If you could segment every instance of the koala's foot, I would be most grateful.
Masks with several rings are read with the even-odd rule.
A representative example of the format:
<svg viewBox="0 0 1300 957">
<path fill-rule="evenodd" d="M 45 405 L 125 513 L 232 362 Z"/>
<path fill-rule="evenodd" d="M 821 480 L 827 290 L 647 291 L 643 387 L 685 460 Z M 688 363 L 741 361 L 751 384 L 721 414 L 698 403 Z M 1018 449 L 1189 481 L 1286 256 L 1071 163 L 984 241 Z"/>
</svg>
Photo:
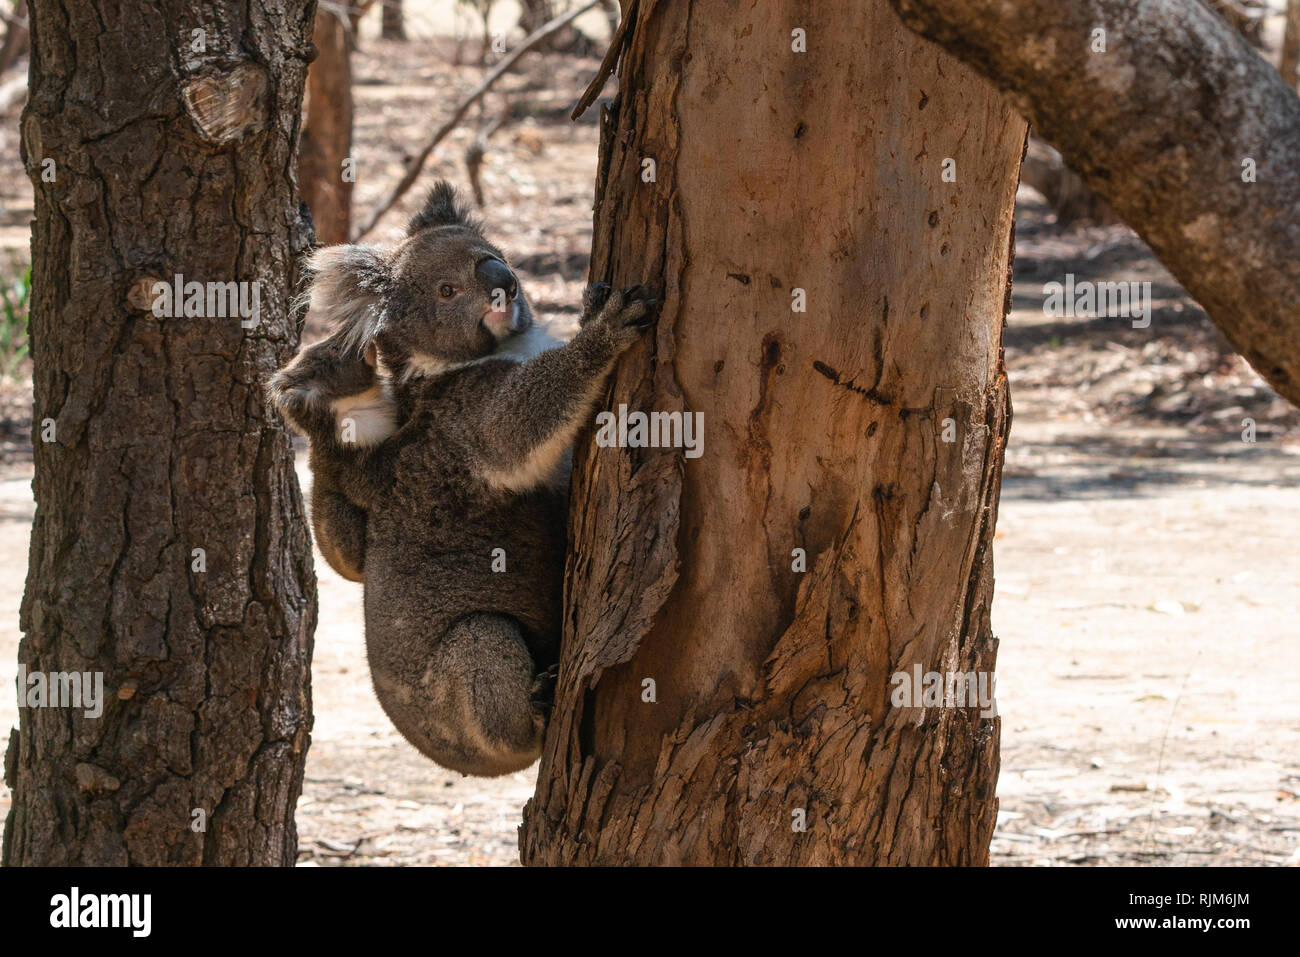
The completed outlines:
<svg viewBox="0 0 1300 957">
<path fill-rule="evenodd" d="M 372 676 L 382 705 L 398 729 L 421 752 L 444 767 L 476 776 L 497 776 L 526 768 L 539 757 L 547 717 L 533 705 L 535 667 L 516 619 L 495 613 L 473 613 L 458 620 L 435 644 L 408 680 L 384 665 L 384 661 L 396 659 L 403 668 L 420 655 L 418 647 L 402 647 L 399 636 L 385 636 L 381 641 L 392 644 L 376 659 L 375 636 L 366 635 L 371 648 Z"/>
</svg>

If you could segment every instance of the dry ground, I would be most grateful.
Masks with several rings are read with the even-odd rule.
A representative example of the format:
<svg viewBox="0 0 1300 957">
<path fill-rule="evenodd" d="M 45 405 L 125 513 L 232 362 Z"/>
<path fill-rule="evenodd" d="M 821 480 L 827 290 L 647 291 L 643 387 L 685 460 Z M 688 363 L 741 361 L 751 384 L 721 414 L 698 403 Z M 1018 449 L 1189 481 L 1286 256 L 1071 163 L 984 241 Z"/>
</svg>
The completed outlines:
<svg viewBox="0 0 1300 957">
<path fill-rule="evenodd" d="M 1300 420 L 1221 344 L 1202 314 L 1126 228 L 1060 231 L 1030 193 L 1022 193 L 1015 310 L 1007 328 L 1007 355 L 1016 406 L 996 548 L 997 592 L 992 621 L 1001 640 L 999 702 L 1004 727 L 999 826 L 993 846 L 994 863 L 1300 863 L 1300 590 L 1296 535 L 1300 525 Z M 303 864 L 515 863 L 519 809 L 532 791 L 532 771 L 492 781 L 462 778 L 425 762 L 390 726 L 371 695 L 361 639 L 360 589 L 336 577 L 318 557 L 321 613 L 313 672 L 316 722 L 298 818 Z M 596 142 L 594 123 L 569 124 L 563 117 L 597 62 L 534 56 L 506 87 L 516 120 L 494 136 L 483 176 L 491 226 L 524 269 L 541 315 L 571 326 L 585 272 Z M 370 41 L 357 58 L 358 210 L 365 210 L 395 178 L 405 155 L 478 79 L 478 69 L 451 70 L 445 46 Z M 13 687 L 19 604 L 32 511 L 25 384 L 0 388 L 0 628 L 0 687 Z M 1124 320 L 1047 321 L 1040 307 L 1043 284 L 1070 272 L 1089 279 L 1138 278 L 1154 281 L 1159 306 L 1150 330 L 1132 330 Z M 0 126 L 0 259 L 24 253 L 32 197 L 17 162 L 13 115 Z M 423 182 L 443 174 L 464 185 L 463 153 L 477 118 L 434 156 Z M 0 695 L 0 733 L 18 718 L 12 694 Z M 1256 444 L 1239 440 L 1246 415 L 1260 423 Z M 508 103 L 493 93 L 482 115 L 494 118 Z"/>
</svg>

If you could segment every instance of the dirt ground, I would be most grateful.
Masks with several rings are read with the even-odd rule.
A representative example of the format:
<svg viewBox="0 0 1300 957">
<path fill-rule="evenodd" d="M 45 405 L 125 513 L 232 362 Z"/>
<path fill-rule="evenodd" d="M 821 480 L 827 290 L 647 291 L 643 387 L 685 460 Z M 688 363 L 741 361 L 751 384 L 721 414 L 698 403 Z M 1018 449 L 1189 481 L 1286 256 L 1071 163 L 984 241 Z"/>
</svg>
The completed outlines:
<svg viewBox="0 0 1300 957">
<path fill-rule="evenodd" d="M 1126 227 L 1060 230 L 1034 193 L 1021 191 L 1014 305 L 1006 338 L 1015 409 L 996 548 L 997 588 L 992 621 L 1000 639 L 998 699 L 1003 725 L 999 823 L 992 850 L 996 864 L 1296 864 L 1300 862 L 1300 584 L 1296 538 L 1300 523 L 1300 418 L 1223 345 L 1204 316 Z M 298 816 L 301 864 L 516 864 L 519 811 L 533 790 L 532 771 L 493 780 L 463 778 L 429 764 L 392 729 L 372 696 L 362 646 L 360 588 L 339 578 L 317 557 L 321 611 L 313 673 L 316 722 Z M 432 158 L 422 182 L 444 175 L 466 186 L 462 155 L 478 126 L 509 108 L 516 118 L 493 137 L 482 177 L 491 225 L 523 271 L 541 316 L 571 329 L 586 268 L 596 150 L 594 114 L 574 125 L 564 115 L 598 64 L 594 59 L 533 58 Z M 365 212 L 399 174 L 404 157 L 482 75 L 478 68 L 451 69 L 446 45 L 366 41 L 357 59 L 357 212 Z M 32 512 L 28 383 L 0 385 L 0 670 L 0 687 L 13 687 L 20 601 Z M 1089 279 L 1137 279 L 1153 281 L 1157 308 L 1150 329 L 1135 330 L 1123 319 L 1049 320 L 1042 315 L 1043 284 L 1070 273 Z M 32 196 L 18 163 L 13 112 L 0 125 L 0 264 L 25 255 Z M 17 720 L 15 699 L 0 694 L 0 733 Z M 415 201 L 414 194 L 380 228 L 396 227 Z M 1240 440 L 1245 417 L 1257 422 L 1257 442 Z M 9 793 L 0 788 L 0 814 L 7 812 Z"/>
</svg>

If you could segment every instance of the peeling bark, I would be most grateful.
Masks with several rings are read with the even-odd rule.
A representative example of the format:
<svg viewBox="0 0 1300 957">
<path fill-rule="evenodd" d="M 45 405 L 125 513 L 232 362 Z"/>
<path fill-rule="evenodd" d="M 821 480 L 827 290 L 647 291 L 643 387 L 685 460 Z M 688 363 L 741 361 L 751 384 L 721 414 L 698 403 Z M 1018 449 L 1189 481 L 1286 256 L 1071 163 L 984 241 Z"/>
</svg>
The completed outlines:
<svg viewBox="0 0 1300 957">
<path fill-rule="evenodd" d="M 1285 398 L 1300 405 L 1300 168 L 1300 98 L 1236 31 L 1200 3 L 1174 4 L 1117 0 L 1026 0 L 1015 5 L 996 0 L 891 0 L 906 24 L 989 77 L 1078 173 L 1152 248 L 1250 364 Z M 1106 53 L 1093 52 L 1094 30 L 1106 30 Z M 1257 170 L 1255 181 L 1247 181 L 1248 160 Z"/>
<path fill-rule="evenodd" d="M 680 450 L 596 448 L 588 431 L 576 445 L 563 660 L 535 796 L 525 809 L 520 855 L 526 864 L 984 864 L 996 814 L 998 720 L 969 709 L 891 707 L 891 675 L 903 670 L 992 672 L 997 646 L 990 627 L 991 548 L 1010 407 L 1001 355 L 1015 189 L 1027 129 L 988 86 L 952 59 L 906 33 L 883 0 L 845 6 L 781 0 L 744 7 L 642 0 L 624 8 L 630 31 L 615 107 L 604 115 L 591 277 L 623 285 L 649 280 L 665 287 L 665 310 L 652 343 L 625 356 L 606 395 L 607 408 L 704 413 L 704 455 L 686 460 Z M 790 49 L 796 26 L 807 31 L 808 53 Z M 956 159 L 957 184 L 942 181 L 944 159 Z M 806 291 L 807 312 L 791 311 L 795 288 Z M 806 550 L 807 571 L 793 571 L 793 549 Z M 645 158 L 655 160 L 656 182 L 642 182 Z M 645 679 L 654 679 L 657 701 L 644 702 Z M 947 418 L 956 429 L 953 443 L 940 438 Z"/>
<path fill-rule="evenodd" d="M 105 701 L 98 717 L 70 707 L 23 707 L 4 762 L 13 802 L 4 833 L 4 863 L 31 865 L 293 864 L 296 846 L 294 818 L 311 724 L 309 668 L 316 604 L 310 545 L 286 433 L 267 411 L 261 384 L 296 349 L 298 330 L 289 305 L 297 254 L 309 244 L 310 231 L 299 215 L 294 159 L 313 5 L 268 0 L 247 6 L 172 0 L 149 4 L 68 0 L 33 5 L 30 99 L 22 120 L 24 162 L 36 188 L 30 333 L 33 360 L 36 512 L 21 620 L 20 665 L 29 673 L 102 672 Z M 239 317 L 154 315 L 152 285 L 179 274 L 187 281 L 259 283 L 258 321 L 247 329 Z"/>
</svg>

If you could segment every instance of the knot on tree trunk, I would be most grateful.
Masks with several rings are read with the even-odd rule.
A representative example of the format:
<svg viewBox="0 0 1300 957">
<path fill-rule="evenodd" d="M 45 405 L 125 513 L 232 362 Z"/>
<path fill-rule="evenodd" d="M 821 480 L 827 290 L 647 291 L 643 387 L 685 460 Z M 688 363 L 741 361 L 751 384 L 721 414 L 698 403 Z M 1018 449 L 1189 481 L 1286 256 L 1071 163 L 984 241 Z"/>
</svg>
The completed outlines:
<svg viewBox="0 0 1300 957">
<path fill-rule="evenodd" d="M 229 70 L 197 77 L 187 82 L 182 89 L 182 98 L 187 111 L 203 139 L 215 145 L 222 146 L 265 128 L 268 119 L 267 93 L 269 83 L 265 69 L 253 63 L 242 63 Z"/>
</svg>

